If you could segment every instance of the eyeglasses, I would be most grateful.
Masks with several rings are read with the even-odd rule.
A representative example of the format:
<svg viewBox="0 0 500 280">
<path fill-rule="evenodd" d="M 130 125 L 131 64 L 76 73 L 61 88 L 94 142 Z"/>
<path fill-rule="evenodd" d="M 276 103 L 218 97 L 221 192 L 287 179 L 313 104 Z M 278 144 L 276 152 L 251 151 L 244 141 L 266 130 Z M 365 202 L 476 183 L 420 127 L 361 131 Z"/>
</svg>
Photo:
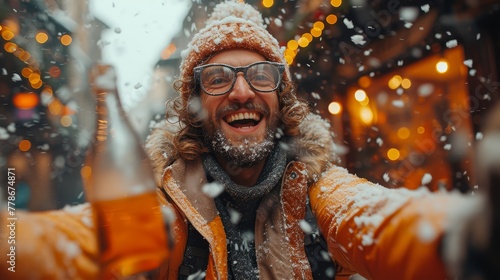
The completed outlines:
<svg viewBox="0 0 500 280">
<path fill-rule="evenodd" d="M 242 67 L 235 67 L 224 64 L 209 64 L 198 66 L 194 68 L 194 74 L 196 82 L 198 83 L 206 94 L 214 96 L 223 95 L 232 90 L 236 81 L 237 73 L 243 72 L 244 78 L 253 90 L 260 92 L 271 92 L 276 90 L 280 86 L 282 75 L 285 69 L 285 65 L 280 63 L 264 61 L 262 62 L 258 62 Z"/>
</svg>

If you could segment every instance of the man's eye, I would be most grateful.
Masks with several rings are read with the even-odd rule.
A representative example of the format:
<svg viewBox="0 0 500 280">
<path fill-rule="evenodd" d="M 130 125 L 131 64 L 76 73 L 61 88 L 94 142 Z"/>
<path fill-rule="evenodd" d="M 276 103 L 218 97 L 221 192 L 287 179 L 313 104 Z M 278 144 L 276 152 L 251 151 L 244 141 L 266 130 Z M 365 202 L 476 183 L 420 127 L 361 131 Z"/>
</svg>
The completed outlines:
<svg viewBox="0 0 500 280">
<path fill-rule="evenodd" d="M 264 81 L 271 81 L 273 80 L 272 76 L 266 73 L 260 73 L 254 77 L 255 80 Z"/>
<path fill-rule="evenodd" d="M 251 76 L 249 78 L 252 82 L 253 83 L 263 84 L 270 83 L 274 83 L 275 79 L 272 74 L 265 72 L 259 72 L 255 73 Z"/>
<path fill-rule="evenodd" d="M 228 77 L 221 75 L 213 75 L 215 76 L 207 77 L 206 81 L 205 79 L 205 84 L 211 85 L 213 86 L 217 85 L 226 84 L 230 82 L 230 81 L 228 78 Z"/>
</svg>

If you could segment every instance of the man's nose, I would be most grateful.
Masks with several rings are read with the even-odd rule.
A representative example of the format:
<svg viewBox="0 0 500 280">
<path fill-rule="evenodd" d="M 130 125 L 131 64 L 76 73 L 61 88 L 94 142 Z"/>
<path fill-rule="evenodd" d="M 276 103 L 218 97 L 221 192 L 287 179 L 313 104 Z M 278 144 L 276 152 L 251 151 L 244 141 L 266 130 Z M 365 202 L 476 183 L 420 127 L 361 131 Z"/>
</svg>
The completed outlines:
<svg viewBox="0 0 500 280">
<path fill-rule="evenodd" d="M 241 76 L 241 74 L 236 77 L 236 80 L 233 88 L 230 92 L 228 98 L 232 101 L 236 101 L 242 103 L 244 103 L 251 99 L 255 98 L 255 93 L 250 86 L 242 74 Z"/>
</svg>

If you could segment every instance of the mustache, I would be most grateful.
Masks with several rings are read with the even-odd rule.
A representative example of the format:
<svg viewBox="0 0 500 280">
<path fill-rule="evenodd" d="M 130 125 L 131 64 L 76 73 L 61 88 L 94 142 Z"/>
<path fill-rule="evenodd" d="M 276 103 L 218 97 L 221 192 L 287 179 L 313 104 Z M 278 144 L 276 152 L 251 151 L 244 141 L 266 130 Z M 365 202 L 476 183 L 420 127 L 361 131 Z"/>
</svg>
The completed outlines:
<svg viewBox="0 0 500 280">
<path fill-rule="evenodd" d="M 242 108 L 249 110 L 251 110 L 258 111 L 264 115 L 269 115 L 270 111 L 269 107 L 265 104 L 260 104 L 253 102 L 247 102 L 242 104 L 240 103 L 235 103 L 219 108 L 216 112 L 216 118 L 218 119 L 227 114 L 238 110 Z"/>
</svg>

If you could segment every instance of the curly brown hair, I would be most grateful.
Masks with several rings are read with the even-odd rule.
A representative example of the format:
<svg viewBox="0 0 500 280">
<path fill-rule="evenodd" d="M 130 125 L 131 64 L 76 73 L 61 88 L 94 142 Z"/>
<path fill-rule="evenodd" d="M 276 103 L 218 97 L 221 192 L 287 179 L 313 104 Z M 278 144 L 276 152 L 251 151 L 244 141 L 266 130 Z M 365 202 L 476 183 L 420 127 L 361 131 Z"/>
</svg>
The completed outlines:
<svg viewBox="0 0 500 280">
<path fill-rule="evenodd" d="M 202 120 L 199 115 L 198 110 L 190 110 L 190 106 L 193 106 L 194 97 L 198 98 L 200 91 L 193 77 L 191 76 L 177 79 L 174 83 L 174 89 L 182 94 L 169 102 L 167 106 L 167 119 L 177 119 L 180 125 L 180 130 L 175 136 L 173 140 L 174 147 L 179 156 L 185 160 L 193 160 L 203 153 L 208 152 L 208 148 L 205 146 L 201 127 L 202 125 Z M 280 105 L 280 127 L 286 136 L 294 136 L 299 134 L 298 127 L 310 110 L 308 105 L 305 101 L 298 98 L 295 93 L 295 87 L 294 83 L 285 78 L 281 83 L 278 93 L 278 97 Z M 186 95 L 182 90 L 188 91 Z"/>
</svg>

